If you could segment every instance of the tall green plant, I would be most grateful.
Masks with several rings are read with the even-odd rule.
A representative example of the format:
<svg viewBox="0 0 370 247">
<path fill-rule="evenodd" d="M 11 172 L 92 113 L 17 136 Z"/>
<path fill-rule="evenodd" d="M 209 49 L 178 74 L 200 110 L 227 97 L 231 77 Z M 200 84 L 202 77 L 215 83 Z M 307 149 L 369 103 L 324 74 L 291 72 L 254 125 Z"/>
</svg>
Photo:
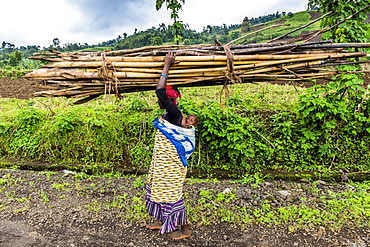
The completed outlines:
<svg viewBox="0 0 370 247">
<path fill-rule="evenodd" d="M 260 170 L 259 166 L 262 156 L 269 153 L 269 144 L 257 134 L 255 126 L 258 125 L 258 118 L 243 116 L 237 113 L 235 108 L 230 107 L 223 109 L 218 102 L 202 106 L 198 113 L 200 119 L 200 123 L 198 127 L 198 137 L 201 141 L 201 150 L 197 150 L 206 156 L 206 166 L 227 170 L 234 170 L 235 173 L 256 170 Z M 211 154 L 210 157 L 207 153 Z"/>
<path fill-rule="evenodd" d="M 10 144 L 10 148 L 13 153 L 21 157 L 36 157 L 36 150 L 41 140 L 40 135 L 35 134 L 38 130 L 39 125 L 41 125 L 43 121 L 44 117 L 44 112 L 38 109 L 31 107 L 26 107 L 21 109 L 20 109 L 19 113 L 14 119 L 15 126 L 13 130 L 10 134 L 10 137 L 12 141 Z"/>
<path fill-rule="evenodd" d="M 167 9 L 170 9 L 171 11 L 171 19 L 174 19 L 174 23 L 173 23 L 172 27 L 175 31 L 174 41 L 175 41 L 177 45 L 182 39 L 182 36 L 178 33 L 184 29 L 184 26 L 182 22 L 178 20 L 179 16 L 178 15 L 179 10 L 183 7 L 182 6 L 181 4 L 185 4 L 185 0 L 156 0 L 156 7 L 157 11 L 162 8 L 163 4 L 166 3 Z"/>
<path fill-rule="evenodd" d="M 364 81 L 354 72 L 349 74 L 341 74 L 335 77 L 333 81 L 326 85 L 318 85 L 307 90 L 307 92 L 299 97 L 299 101 L 298 114 L 301 119 L 300 123 L 303 134 L 301 138 L 304 148 L 309 149 L 314 148 L 318 149 L 321 154 L 333 157 L 336 155 L 338 150 L 335 149 L 336 144 L 342 135 L 352 138 L 354 140 L 360 140 L 366 136 L 369 136 L 370 131 L 369 108 L 369 92 L 363 86 Z M 347 71 L 356 71 L 357 66 L 344 65 L 340 69 Z"/>
</svg>

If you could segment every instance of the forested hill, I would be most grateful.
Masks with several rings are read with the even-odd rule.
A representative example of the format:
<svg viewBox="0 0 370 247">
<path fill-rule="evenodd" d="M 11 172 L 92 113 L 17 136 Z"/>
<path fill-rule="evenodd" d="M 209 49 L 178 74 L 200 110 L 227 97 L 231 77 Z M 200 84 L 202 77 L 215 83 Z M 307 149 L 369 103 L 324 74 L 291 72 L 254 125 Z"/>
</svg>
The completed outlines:
<svg viewBox="0 0 370 247">
<path fill-rule="evenodd" d="M 290 19 L 294 17 L 294 14 L 290 12 L 287 15 L 286 11 L 281 13 L 277 12 L 276 13 L 267 15 L 260 16 L 256 18 L 251 18 L 245 17 L 242 23 L 228 25 L 224 24 L 220 26 L 212 26 L 210 25 L 204 26 L 202 32 L 197 32 L 191 29 L 188 25 L 184 25 L 184 29 L 180 33 L 182 40 L 181 44 L 187 45 L 212 43 L 216 40 L 221 43 L 226 43 L 239 37 L 252 30 L 253 28 L 265 23 L 280 19 Z M 173 40 L 174 34 L 175 31 L 163 23 L 157 28 L 153 27 L 144 31 L 138 31 L 136 29 L 134 34 L 130 36 L 123 34 L 123 37 L 119 36 L 118 39 L 108 41 L 101 44 L 101 46 L 112 46 L 116 49 L 128 49 L 152 45 L 157 45 L 170 44 Z"/>
<path fill-rule="evenodd" d="M 204 44 L 212 44 L 216 40 L 221 43 L 225 44 L 242 36 L 250 32 L 255 31 L 264 27 L 276 24 L 287 24 L 275 29 L 270 29 L 248 37 L 248 43 L 264 42 L 308 23 L 313 18 L 315 18 L 319 15 L 312 11 L 304 11 L 295 13 L 277 12 L 273 14 L 265 15 L 255 18 L 251 18 L 245 17 L 242 23 L 229 25 L 224 24 L 220 26 L 205 26 L 201 32 L 197 32 L 193 30 L 187 25 L 185 25 L 183 30 L 179 33 L 182 38 L 181 44 L 185 45 Z M 115 50 L 136 48 L 146 46 L 153 46 L 158 45 L 173 44 L 173 38 L 175 34 L 174 30 L 162 23 L 158 28 L 153 27 L 144 31 L 139 31 L 135 30 L 135 34 L 128 36 L 124 33 L 122 38 L 120 35 L 117 39 L 104 42 L 98 45 L 102 47 L 114 47 Z M 301 31 L 310 31 L 319 29 L 319 21 L 314 25 L 312 25 L 298 32 L 292 33 L 290 37 L 300 35 Z"/>
</svg>

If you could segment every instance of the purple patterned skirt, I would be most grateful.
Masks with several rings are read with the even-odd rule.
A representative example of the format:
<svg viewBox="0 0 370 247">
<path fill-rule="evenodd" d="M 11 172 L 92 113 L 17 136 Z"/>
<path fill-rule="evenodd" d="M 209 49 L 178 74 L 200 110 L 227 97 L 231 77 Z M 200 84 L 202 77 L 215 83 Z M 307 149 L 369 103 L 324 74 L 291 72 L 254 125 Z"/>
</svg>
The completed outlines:
<svg viewBox="0 0 370 247">
<path fill-rule="evenodd" d="M 163 233 L 167 233 L 171 232 L 175 230 L 177 226 L 187 224 L 186 213 L 186 209 L 184 204 L 184 200 L 182 199 L 174 203 L 170 203 L 162 202 L 160 203 L 151 201 L 151 191 L 150 186 L 148 183 L 146 186 L 146 207 L 148 212 L 150 216 L 152 216 L 162 222 L 162 226 L 159 232 L 163 234 Z"/>
</svg>

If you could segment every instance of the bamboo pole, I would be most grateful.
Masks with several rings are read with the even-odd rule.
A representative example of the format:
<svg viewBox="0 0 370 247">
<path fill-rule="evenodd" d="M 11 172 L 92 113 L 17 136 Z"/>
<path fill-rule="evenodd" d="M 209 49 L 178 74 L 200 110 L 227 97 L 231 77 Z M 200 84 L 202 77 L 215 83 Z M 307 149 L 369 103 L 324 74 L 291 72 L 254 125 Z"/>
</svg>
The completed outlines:
<svg viewBox="0 0 370 247">
<path fill-rule="evenodd" d="M 253 55 L 234 55 L 234 61 L 259 60 L 273 60 L 291 58 L 296 56 L 303 57 L 310 57 L 315 55 L 313 54 L 284 54 L 280 55 L 264 54 L 257 54 Z M 214 55 L 212 56 L 177 56 L 175 61 L 184 62 L 189 62 L 222 61 L 227 61 L 227 56 L 223 55 Z M 164 62 L 164 57 L 106 57 L 106 62 Z M 101 57 L 86 57 L 82 56 L 74 59 L 73 62 L 97 62 L 101 62 Z M 72 62 L 71 60 L 62 60 L 58 58 L 60 61 L 67 62 Z M 35 57 L 35 59 L 41 59 L 46 57 Z M 30 57 L 30 59 L 34 59 L 34 57 Z M 55 57 L 51 59 L 56 59 Z"/>
</svg>

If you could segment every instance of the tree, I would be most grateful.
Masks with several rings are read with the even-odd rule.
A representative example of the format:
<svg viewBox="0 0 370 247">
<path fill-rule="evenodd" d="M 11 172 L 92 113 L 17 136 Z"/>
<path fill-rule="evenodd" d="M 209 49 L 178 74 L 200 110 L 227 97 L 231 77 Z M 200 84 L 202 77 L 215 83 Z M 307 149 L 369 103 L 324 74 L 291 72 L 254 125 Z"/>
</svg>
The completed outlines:
<svg viewBox="0 0 370 247">
<path fill-rule="evenodd" d="M 3 52 L 4 54 L 8 54 L 12 53 L 15 49 L 15 45 L 8 42 L 3 41 L 2 44 Z"/>
<path fill-rule="evenodd" d="M 53 41 L 53 46 L 55 47 L 59 47 L 60 41 L 58 38 L 54 38 Z"/>
<path fill-rule="evenodd" d="M 165 24 L 163 23 L 159 25 L 159 29 L 162 31 L 166 31 L 167 28 Z"/>
<path fill-rule="evenodd" d="M 248 18 L 249 17 L 246 17 L 243 19 L 241 31 L 242 33 L 246 33 L 250 31 L 251 29 L 251 24 Z"/>
<path fill-rule="evenodd" d="M 321 22 L 322 27 L 329 27 L 333 26 L 353 14 L 365 7 L 370 5 L 370 0 L 354 0 L 350 1 L 346 0 L 309 0 L 308 8 L 312 9 L 316 9 L 324 13 L 327 13 L 331 11 L 335 12 L 324 18 Z M 362 11 L 343 23 L 336 27 L 330 30 L 324 34 L 323 39 L 331 39 L 335 42 L 367 42 L 370 38 L 370 24 L 364 23 L 364 21 L 368 18 L 366 14 L 370 12 L 370 8 L 365 9 L 367 10 Z"/>
<path fill-rule="evenodd" d="M 22 52 L 17 50 L 16 50 L 10 54 L 9 55 L 9 65 L 12 66 L 18 66 L 20 63 L 22 59 Z"/>
<path fill-rule="evenodd" d="M 154 37 L 150 38 L 151 44 L 153 46 L 158 46 L 162 45 L 163 41 L 161 37 L 155 36 L 157 37 Z"/>
<path fill-rule="evenodd" d="M 174 19 L 174 23 L 173 23 L 172 27 L 175 31 L 174 41 L 175 41 L 177 45 L 182 39 L 182 36 L 179 35 L 179 32 L 183 30 L 184 28 L 182 21 L 178 21 L 179 15 L 178 17 L 178 12 L 182 7 L 181 3 L 184 4 L 185 4 L 185 0 L 156 0 L 156 7 L 157 11 L 162 8 L 163 4 L 166 2 L 167 9 L 170 9 L 171 11 L 171 19 Z"/>
</svg>

